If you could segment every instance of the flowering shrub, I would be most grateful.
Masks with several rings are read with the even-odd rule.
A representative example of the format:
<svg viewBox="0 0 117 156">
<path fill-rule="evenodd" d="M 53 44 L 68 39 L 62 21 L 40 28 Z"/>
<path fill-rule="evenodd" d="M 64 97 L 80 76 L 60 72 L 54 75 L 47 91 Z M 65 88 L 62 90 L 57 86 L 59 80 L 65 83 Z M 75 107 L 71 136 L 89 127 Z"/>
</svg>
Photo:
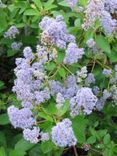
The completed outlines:
<svg viewBox="0 0 117 156">
<path fill-rule="evenodd" d="M 14 57 L 16 66 L 14 70 L 15 75 L 14 82 L 12 89 L 17 99 L 16 101 L 12 100 L 8 107 L 7 112 L 10 122 L 15 129 L 21 132 L 14 140 L 15 145 L 15 149 L 10 150 L 10 156 L 41 155 L 44 156 L 63 156 L 68 155 L 73 156 L 84 155 L 117 156 L 116 128 L 117 102 L 117 62 L 116 39 L 117 21 L 116 16 L 117 2 L 112 0 L 111 1 L 99 0 L 71 0 L 73 1 L 67 0 L 50 0 L 46 1 L 36 0 L 26 2 L 24 1 L 9 2 L 7 5 L 1 2 L 0 6 L 2 11 L 3 17 L 7 24 L 0 27 L 2 48 L 8 50 L 6 54 L 8 58 Z M 10 15 L 10 19 L 5 20 L 7 15 L 6 10 Z M 1 147 L 0 151 L 4 151 L 5 149 Z M 21 151 L 22 152 L 18 155 L 17 151 Z M 7 118 L 6 124 L 9 123 Z"/>
</svg>

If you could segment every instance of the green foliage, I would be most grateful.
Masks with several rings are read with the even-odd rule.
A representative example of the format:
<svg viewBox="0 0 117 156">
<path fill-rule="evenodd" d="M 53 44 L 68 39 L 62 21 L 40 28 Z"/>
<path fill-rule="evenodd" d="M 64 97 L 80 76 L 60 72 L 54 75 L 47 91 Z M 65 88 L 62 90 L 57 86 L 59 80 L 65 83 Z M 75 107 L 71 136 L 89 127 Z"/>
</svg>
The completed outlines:
<svg viewBox="0 0 117 156">
<path fill-rule="evenodd" d="M 52 150 L 54 146 L 52 142 L 50 141 L 45 142 L 41 143 L 41 148 L 44 154 L 48 153 L 48 152 L 52 151 Z"/>
<path fill-rule="evenodd" d="M 108 55 L 110 55 L 111 51 L 110 46 L 106 37 L 101 35 L 97 35 L 96 38 L 96 42 L 99 47 L 100 48 Z"/>
<path fill-rule="evenodd" d="M 102 71 L 104 68 L 111 69 L 117 62 L 117 37 L 115 36 L 110 37 L 105 35 L 99 27 L 98 22 L 95 26 L 95 32 L 92 28 L 86 31 L 82 30 L 82 26 L 84 19 L 84 14 L 78 11 L 77 7 L 73 10 L 70 9 L 68 4 L 63 0 L 8 0 L 10 1 L 4 0 L 2 1 L 6 4 L 6 8 L 0 8 L 0 93 L 0 156 L 62 156 L 63 151 L 67 151 L 69 149 L 60 149 L 54 145 L 51 141 L 40 143 L 36 145 L 35 144 L 31 144 L 22 138 L 22 134 L 20 130 L 14 130 L 9 121 L 7 113 L 7 109 L 10 105 L 14 105 L 20 108 L 20 101 L 18 101 L 15 95 L 11 93 L 11 90 L 13 85 L 14 77 L 13 70 L 15 66 L 15 58 L 22 57 L 22 51 L 25 46 L 31 46 L 35 52 L 35 47 L 39 38 L 38 36 L 40 32 L 38 25 L 39 21 L 45 16 L 52 16 L 63 15 L 64 19 L 67 24 L 69 32 L 75 35 L 78 45 L 85 48 L 85 55 L 82 61 L 79 61 L 79 64 L 73 64 L 70 68 L 69 66 L 70 71 L 62 65 L 63 61 L 65 55 L 61 49 L 56 49 L 59 51 L 58 56 L 56 63 L 54 62 L 49 62 L 45 65 L 45 69 L 47 70 L 49 77 L 54 78 L 61 81 L 66 79 L 68 75 L 84 66 L 88 67 L 89 73 L 91 70 L 96 78 L 96 83 L 103 91 L 105 88 L 109 88 L 109 78 L 105 79 L 106 78 L 102 75 Z M 88 116 L 79 115 L 75 118 L 71 118 L 73 131 L 78 141 L 77 146 L 79 152 L 85 144 L 90 146 L 87 156 L 117 156 L 117 106 L 113 107 L 113 103 L 110 102 L 109 99 L 106 104 L 103 110 L 100 112 L 95 111 L 92 115 Z M 39 107 L 37 112 L 36 117 L 39 118 L 39 127 L 45 132 L 51 132 L 51 128 L 65 117 L 71 117 L 68 111 L 69 107 L 69 101 L 65 101 L 64 106 L 63 104 L 62 109 L 58 110 L 55 105 L 55 99 L 48 102 L 50 103 L 43 104 L 43 108 Z M 15 25 L 20 30 L 20 34 L 16 38 L 11 40 L 4 38 L 4 34 L 11 25 Z M 94 38 L 98 49 L 98 52 L 94 54 L 86 46 L 86 41 L 91 38 Z M 11 47 L 11 44 L 15 41 L 23 43 L 23 47 L 18 51 L 14 51 Z M 79 0 L 78 6 L 86 7 L 87 3 L 87 0 Z M 72 151 L 72 147 L 70 150 Z"/>
<path fill-rule="evenodd" d="M 9 123 L 9 119 L 7 114 L 5 113 L 3 114 L 1 114 L 0 117 L 0 125 L 5 125 Z"/>
<path fill-rule="evenodd" d="M 73 128 L 75 135 L 78 140 L 78 143 L 82 143 L 81 144 L 85 142 L 86 138 L 85 134 L 86 134 L 87 119 L 86 119 L 82 116 L 77 116 L 79 117 L 75 117 L 72 121 L 73 123 L 72 127 L 73 125 Z"/>
</svg>

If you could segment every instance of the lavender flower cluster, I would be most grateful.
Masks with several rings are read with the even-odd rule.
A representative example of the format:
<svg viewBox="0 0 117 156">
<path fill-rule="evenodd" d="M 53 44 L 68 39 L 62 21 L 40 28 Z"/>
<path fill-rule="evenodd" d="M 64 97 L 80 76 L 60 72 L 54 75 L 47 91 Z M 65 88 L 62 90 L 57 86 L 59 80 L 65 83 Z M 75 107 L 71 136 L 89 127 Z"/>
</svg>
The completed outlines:
<svg viewBox="0 0 117 156">
<path fill-rule="evenodd" d="M 86 29 L 87 29 L 91 26 L 93 26 L 93 25 L 96 21 L 98 18 L 99 20 L 102 14 L 103 9 L 104 11 L 104 0 L 89 0 L 88 3 L 87 7 L 85 11 L 86 17 L 85 16 L 85 21 L 83 25 L 83 28 Z"/>
<path fill-rule="evenodd" d="M 74 134 L 72 127 L 71 128 L 72 123 L 69 119 L 65 118 L 62 122 L 58 123 L 57 124 L 57 125 L 52 128 L 52 134 L 51 132 L 52 138 L 52 140 L 55 144 L 56 145 L 60 147 L 65 147 L 70 146 L 68 147 L 76 145 L 77 141 L 77 140 Z"/>
<path fill-rule="evenodd" d="M 96 43 L 93 38 L 90 38 L 89 41 L 88 39 L 86 43 L 89 48 L 93 48 L 96 44 Z"/>
<path fill-rule="evenodd" d="M 88 3 L 87 7 L 85 11 L 86 16 L 85 19 L 83 26 L 83 27 L 85 30 L 95 25 L 93 24 L 98 20 L 100 21 L 101 25 L 103 28 L 105 32 L 105 33 L 110 35 L 111 34 L 116 31 L 117 25 L 117 20 L 115 19 L 113 19 L 112 14 L 116 13 L 117 7 L 117 1 L 115 0 L 89 0 Z"/>
<path fill-rule="evenodd" d="M 75 38 L 74 36 L 69 34 L 67 30 L 67 27 L 62 16 L 57 16 L 56 19 L 55 19 L 48 17 L 44 17 L 40 23 L 39 24 L 40 29 L 43 31 L 41 37 L 41 39 L 42 43 L 51 45 L 55 45 L 60 48 L 66 48 L 67 44 L 71 42 L 75 42 Z"/>
<path fill-rule="evenodd" d="M 64 63 L 66 64 L 70 64 L 77 63 L 79 59 L 81 59 L 84 54 L 84 49 L 82 48 L 77 48 L 79 47 L 75 44 L 77 43 L 70 43 L 67 48 L 66 50 L 66 54 L 64 59 Z"/>
<path fill-rule="evenodd" d="M 15 129 L 16 128 L 21 128 L 23 129 L 28 128 L 32 128 L 34 124 L 35 126 L 36 122 L 36 121 L 33 117 L 33 115 L 30 109 L 28 108 L 23 108 L 19 110 L 19 109 L 14 106 L 10 106 L 8 109 L 8 112 L 9 118 L 11 122 Z"/>
<path fill-rule="evenodd" d="M 19 34 L 19 30 L 15 27 L 17 26 L 12 26 L 5 32 L 4 37 L 7 38 L 13 39 L 17 37 L 15 36 Z"/>
<path fill-rule="evenodd" d="M 67 64 L 71 64 L 76 63 L 83 57 L 84 53 L 84 49 L 77 46 L 75 36 L 72 35 L 68 33 L 67 27 L 64 21 L 62 16 L 57 16 L 56 19 L 55 19 L 48 17 L 44 17 L 40 23 L 39 26 L 42 31 L 43 31 L 41 36 L 41 40 L 42 44 L 48 45 L 54 45 L 60 48 L 65 49 L 65 54 L 64 63 Z M 55 56 L 57 57 L 56 54 Z"/>
<path fill-rule="evenodd" d="M 79 68 L 75 71 L 73 73 L 69 70 L 69 66 L 78 62 L 82 58 L 85 53 L 83 48 L 79 48 L 76 43 L 75 37 L 67 32 L 67 27 L 62 16 L 57 16 L 56 18 L 44 17 L 39 25 L 42 31 L 41 38 L 41 45 L 36 45 L 36 52 L 34 53 L 31 47 L 25 47 L 23 51 L 23 58 L 16 58 L 16 67 L 14 71 L 16 76 L 16 80 L 14 81 L 13 92 L 17 94 L 17 99 L 21 101 L 21 105 L 19 109 L 14 106 L 9 106 L 8 111 L 9 118 L 14 128 L 19 128 L 23 129 L 23 134 L 24 138 L 32 143 L 37 143 L 40 141 L 46 141 L 51 139 L 54 144 L 60 147 L 72 146 L 76 145 L 78 140 L 76 138 L 72 128 L 72 124 L 71 120 L 67 118 L 63 119 L 60 118 L 58 123 L 58 115 L 56 125 L 48 132 L 43 132 L 43 129 L 39 129 L 39 124 L 40 118 L 36 116 L 38 116 L 38 111 L 44 106 L 52 100 L 54 100 L 57 111 L 58 112 L 62 109 L 66 102 L 69 101 L 69 105 L 68 112 L 70 114 L 70 118 L 74 118 L 76 116 L 80 114 L 88 115 L 92 113 L 93 110 L 102 108 L 107 99 L 112 96 L 108 90 L 104 90 L 102 95 L 100 98 L 100 89 L 95 85 L 96 81 L 95 77 L 93 73 L 89 72 L 86 66 Z M 57 63 L 56 72 L 52 75 L 48 71 L 46 68 L 49 63 L 56 63 L 58 55 L 59 48 L 65 51 L 65 55 L 61 64 Z M 66 78 L 62 79 L 58 78 L 55 79 L 55 75 L 61 65 L 68 72 Z M 95 47 L 96 42 L 92 39 L 87 42 L 89 48 Z M 111 75 L 111 71 L 107 71 L 105 68 L 103 72 L 104 76 Z M 56 115 L 55 120 L 56 122 Z"/>
<path fill-rule="evenodd" d="M 33 115 L 32 108 L 33 110 L 34 105 L 39 105 L 39 104 L 44 102 L 50 98 L 49 88 L 44 88 L 43 90 L 43 82 L 46 78 L 46 74 L 44 70 L 43 65 L 38 62 L 30 63 L 35 57 L 30 47 L 25 47 L 23 51 L 24 55 L 24 58 L 17 58 L 16 61 L 17 68 L 16 66 L 15 72 L 17 79 L 15 80 L 15 84 L 13 88 L 13 91 L 17 94 L 17 98 L 22 101 L 21 102 L 22 107 L 21 109 L 15 108 L 17 107 L 12 106 L 8 108 L 8 112 L 9 118 L 12 124 L 15 128 L 20 128 L 24 129 L 23 133 L 25 138 L 31 142 L 33 143 L 37 143 L 39 141 L 38 137 L 41 136 L 42 132 L 39 133 L 39 131 L 37 127 L 36 129 L 37 124 L 35 119 Z M 45 135 L 43 132 L 43 138 L 45 138 L 44 135 Z M 35 100 L 35 104 L 34 102 Z"/>
<path fill-rule="evenodd" d="M 40 132 L 40 128 L 38 127 L 33 127 L 33 129 L 31 129 L 27 128 L 23 130 L 23 136 L 25 140 L 30 141 L 30 142 L 35 144 L 39 142 L 39 141 L 43 141 L 44 142 L 49 140 L 49 134 L 48 133 Z"/>
<path fill-rule="evenodd" d="M 115 31 L 117 27 L 117 20 L 112 18 L 111 14 L 109 12 L 105 11 L 103 11 L 102 16 L 100 20 L 102 26 L 106 34 L 112 34 L 114 31 L 115 33 Z"/>
<path fill-rule="evenodd" d="M 11 45 L 12 50 L 17 51 L 19 51 L 20 50 L 22 46 L 22 42 L 13 42 Z"/>
<path fill-rule="evenodd" d="M 75 95 L 72 99 L 71 97 L 70 104 L 70 113 L 72 117 L 73 115 L 73 117 L 79 114 L 83 111 L 85 114 L 91 114 L 92 112 L 92 111 L 96 105 L 98 99 L 97 98 L 93 93 L 91 89 L 89 88 L 84 87 L 80 89 L 77 91 L 76 97 Z"/>
<path fill-rule="evenodd" d="M 65 99 L 69 99 L 75 95 L 79 87 L 77 84 L 75 75 L 71 75 L 73 76 L 67 76 L 69 77 L 65 80 L 64 84 L 66 85 L 64 87 L 63 84 L 58 81 L 52 80 L 49 81 L 49 83 L 50 91 L 53 96 L 57 95 L 56 99 L 57 105 L 58 106 L 62 106 L 64 104 L 65 100 Z"/>
<path fill-rule="evenodd" d="M 105 10 L 109 11 L 108 12 L 112 13 L 112 14 L 117 12 L 117 0 L 106 0 L 105 3 Z"/>
</svg>

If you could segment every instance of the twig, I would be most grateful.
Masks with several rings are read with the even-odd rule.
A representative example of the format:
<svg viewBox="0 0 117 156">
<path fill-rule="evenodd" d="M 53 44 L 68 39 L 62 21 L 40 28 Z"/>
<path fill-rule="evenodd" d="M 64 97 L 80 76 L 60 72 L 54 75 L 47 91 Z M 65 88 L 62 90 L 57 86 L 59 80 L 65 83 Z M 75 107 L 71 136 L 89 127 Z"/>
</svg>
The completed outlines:
<svg viewBox="0 0 117 156">
<path fill-rule="evenodd" d="M 112 69 L 110 67 L 106 65 L 101 63 L 100 61 L 96 60 L 96 64 L 97 63 L 103 68 Z"/>
<path fill-rule="evenodd" d="M 40 124 L 45 122 L 47 120 L 41 120 L 43 121 L 38 121 L 37 124 Z"/>
<path fill-rule="evenodd" d="M 78 156 L 78 154 L 75 146 L 73 146 L 75 156 Z"/>
<path fill-rule="evenodd" d="M 91 71 L 92 72 L 93 72 L 95 65 L 95 64 L 96 63 L 94 59 L 93 65 Z"/>
<path fill-rule="evenodd" d="M 57 68 L 57 69 L 53 75 L 49 76 L 49 79 L 53 78 L 58 72 L 59 68 Z"/>
<path fill-rule="evenodd" d="M 69 73 L 73 75 L 73 73 L 63 64 L 61 64 Z"/>
<path fill-rule="evenodd" d="M 91 148 L 89 149 L 95 152 L 100 154 L 101 155 L 103 154 L 99 151 L 95 149 Z"/>
</svg>

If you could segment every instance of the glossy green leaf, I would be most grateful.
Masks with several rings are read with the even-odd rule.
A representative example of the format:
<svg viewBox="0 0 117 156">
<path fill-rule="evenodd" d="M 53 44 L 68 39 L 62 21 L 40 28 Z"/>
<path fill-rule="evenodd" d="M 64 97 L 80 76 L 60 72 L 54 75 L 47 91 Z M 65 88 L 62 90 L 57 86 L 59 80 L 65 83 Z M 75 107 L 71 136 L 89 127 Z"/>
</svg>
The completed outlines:
<svg viewBox="0 0 117 156">
<path fill-rule="evenodd" d="M 105 36 L 99 35 L 97 35 L 95 39 L 96 39 L 96 43 L 98 47 L 102 49 L 105 53 L 109 55 L 111 53 L 111 49 L 108 41 Z"/>
<path fill-rule="evenodd" d="M 39 9 L 41 9 L 43 7 L 42 2 L 41 0 L 32 0 Z"/>
<path fill-rule="evenodd" d="M 15 150 L 18 150 L 24 152 L 30 149 L 35 145 L 33 144 L 32 144 L 29 142 L 23 139 L 22 139 L 18 141 L 15 146 Z"/>
<path fill-rule="evenodd" d="M 35 15 L 39 16 L 39 12 L 37 10 L 31 9 L 27 9 L 24 13 L 24 15 L 30 16 L 34 16 Z"/>
<path fill-rule="evenodd" d="M 9 119 L 7 114 L 5 113 L 6 114 L 1 114 L 0 117 L 0 125 L 5 125 L 9 124 Z"/>
<path fill-rule="evenodd" d="M 63 78 L 67 77 L 66 76 L 66 72 L 65 69 L 61 67 L 58 71 L 59 75 Z"/>
<path fill-rule="evenodd" d="M 45 141 L 47 142 L 42 142 L 41 144 L 41 148 L 43 152 L 43 153 L 47 153 L 51 151 L 52 150 L 54 146 L 52 142 L 50 141 Z"/>
<path fill-rule="evenodd" d="M 109 144 L 110 142 L 110 135 L 108 134 L 106 134 L 103 140 L 104 142 L 104 144 Z"/>
<path fill-rule="evenodd" d="M 86 132 L 85 132 L 87 124 L 87 119 L 86 119 L 82 116 L 78 116 L 73 119 L 72 120 L 72 126 L 76 137 L 79 143 L 84 143 L 86 140 Z"/>
<path fill-rule="evenodd" d="M 44 112 L 39 112 L 38 115 L 40 117 L 47 120 L 48 121 L 54 122 L 53 121 L 53 119 L 48 113 Z"/>
<path fill-rule="evenodd" d="M 87 139 L 87 144 L 94 144 L 96 141 L 96 137 L 94 136 L 92 136 Z"/>
</svg>

